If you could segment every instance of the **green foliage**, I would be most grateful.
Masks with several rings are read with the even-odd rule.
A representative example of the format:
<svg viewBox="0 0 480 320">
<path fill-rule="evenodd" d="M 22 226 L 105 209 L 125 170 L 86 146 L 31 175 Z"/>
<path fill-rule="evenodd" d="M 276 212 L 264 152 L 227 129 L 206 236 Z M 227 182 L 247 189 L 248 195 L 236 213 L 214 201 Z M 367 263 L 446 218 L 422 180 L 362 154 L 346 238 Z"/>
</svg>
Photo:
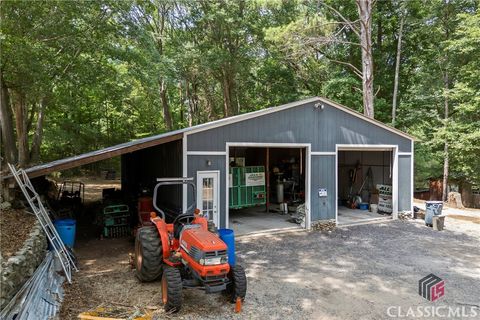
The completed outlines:
<svg viewBox="0 0 480 320">
<path fill-rule="evenodd" d="M 343 18 L 358 26 L 358 14 L 354 0 L 301 1 L 297 0 L 275 1 L 258 0 L 254 1 L 163 1 L 159 0 L 95 1 L 8 1 L 1 1 L 1 41 L 0 64 L 2 80 L 8 89 L 12 106 L 23 96 L 26 100 L 29 140 L 33 136 L 41 102 L 46 102 L 41 161 L 47 161 L 166 131 L 165 106 L 170 113 L 174 129 L 280 104 L 315 95 L 326 96 L 358 111 L 362 110 L 361 82 L 357 71 L 361 69 L 361 57 L 357 37 L 351 28 L 345 27 Z M 400 0 L 396 1 L 377 1 L 373 13 L 372 33 L 374 62 L 375 113 L 378 120 L 390 124 L 398 32 L 401 16 L 406 16 L 403 37 L 396 127 L 416 136 L 416 181 L 420 184 L 431 178 L 442 177 L 445 141 L 450 146 L 451 177 L 480 184 L 480 95 L 480 20 L 476 1 Z M 451 103 L 447 121 L 444 117 L 445 98 Z M 446 71 L 450 75 L 448 91 L 443 85 Z M 162 82 L 165 90 L 165 100 L 161 96 Z"/>
<path fill-rule="evenodd" d="M 455 33 L 456 37 L 447 43 L 450 54 L 456 57 L 454 61 L 458 79 L 453 88 L 447 93 L 454 103 L 454 109 L 452 112 L 452 120 L 448 127 L 447 137 L 451 142 L 452 154 L 452 160 L 455 166 L 455 172 L 462 177 L 471 182 L 480 182 L 480 94 L 480 12 L 473 14 L 459 14 L 458 16 L 461 21 Z"/>
</svg>

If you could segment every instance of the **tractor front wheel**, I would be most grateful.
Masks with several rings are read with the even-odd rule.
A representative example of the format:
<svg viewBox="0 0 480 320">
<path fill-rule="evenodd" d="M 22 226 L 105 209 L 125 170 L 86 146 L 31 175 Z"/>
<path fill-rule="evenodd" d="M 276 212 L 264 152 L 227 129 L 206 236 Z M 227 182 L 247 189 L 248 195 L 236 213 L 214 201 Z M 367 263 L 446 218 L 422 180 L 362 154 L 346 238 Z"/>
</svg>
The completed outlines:
<svg viewBox="0 0 480 320">
<path fill-rule="evenodd" d="M 162 245 L 159 233 L 155 226 L 150 227 L 143 227 L 138 229 L 135 242 L 135 259 L 136 275 L 139 280 L 143 282 L 147 282 L 152 281 L 161 276 L 163 267 L 163 262 Z"/>
<path fill-rule="evenodd" d="M 227 291 L 226 292 L 229 298 L 230 302 L 235 303 L 237 298 L 241 298 L 242 302 L 245 298 L 247 289 L 247 280 L 246 276 L 245 271 L 242 266 L 238 264 L 234 266 L 231 266 L 229 274 L 230 283 L 227 287 Z"/>
<path fill-rule="evenodd" d="M 180 271 L 176 268 L 168 266 L 164 268 L 162 279 L 162 301 L 166 312 L 178 312 L 181 308 L 183 300 L 182 294 L 182 290 L 183 286 Z"/>
</svg>

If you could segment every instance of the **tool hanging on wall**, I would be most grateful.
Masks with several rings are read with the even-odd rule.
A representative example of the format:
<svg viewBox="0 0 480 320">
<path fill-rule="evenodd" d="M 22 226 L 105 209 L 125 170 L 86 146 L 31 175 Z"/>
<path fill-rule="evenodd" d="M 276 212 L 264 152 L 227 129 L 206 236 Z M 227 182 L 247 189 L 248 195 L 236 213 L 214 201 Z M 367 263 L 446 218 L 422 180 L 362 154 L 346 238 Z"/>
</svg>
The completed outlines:
<svg viewBox="0 0 480 320">
<path fill-rule="evenodd" d="M 356 165 L 355 165 L 354 169 L 349 170 L 349 174 L 350 186 L 348 198 L 350 208 L 355 208 L 357 204 L 361 202 L 361 198 L 357 195 L 353 193 L 353 188 L 355 183 L 357 179 L 358 171 L 361 170 L 361 166 L 360 161 L 357 161 Z"/>
<path fill-rule="evenodd" d="M 375 189 L 374 188 L 373 177 L 373 173 L 371 167 L 369 167 L 367 171 L 367 173 L 357 194 L 357 195 L 361 196 L 364 188 L 365 186 L 365 192 L 366 190 L 369 194 L 370 195 L 371 190 Z"/>
<path fill-rule="evenodd" d="M 350 199 L 354 196 L 353 191 L 353 187 L 356 181 L 357 177 L 358 170 L 360 170 L 361 166 L 359 161 L 358 160 L 354 168 L 354 169 L 349 170 L 349 174 L 350 186 L 349 194 L 348 198 Z"/>
</svg>

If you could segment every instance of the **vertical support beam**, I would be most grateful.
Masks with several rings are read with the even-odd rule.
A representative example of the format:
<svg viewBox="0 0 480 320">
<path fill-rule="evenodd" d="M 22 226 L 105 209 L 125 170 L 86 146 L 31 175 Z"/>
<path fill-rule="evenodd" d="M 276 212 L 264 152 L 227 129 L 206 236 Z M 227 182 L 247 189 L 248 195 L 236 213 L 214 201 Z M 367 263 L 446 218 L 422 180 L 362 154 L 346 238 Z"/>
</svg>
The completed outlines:
<svg viewBox="0 0 480 320">
<path fill-rule="evenodd" d="M 414 206 L 413 202 L 414 198 L 414 142 L 412 139 L 411 144 L 411 194 L 410 198 L 411 204 L 411 210 L 412 216 L 414 211 Z"/>
<path fill-rule="evenodd" d="M 306 148 L 306 168 L 305 172 L 306 180 L 306 187 L 305 204 L 306 218 L 306 222 L 305 226 L 307 230 L 311 230 L 311 216 L 312 212 L 311 203 L 312 195 L 311 180 L 312 176 L 311 172 L 311 164 L 312 160 L 311 151 L 311 145 L 309 144 Z"/>
<path fill-rule="evenodd" d="M 399 192 L 398 187 L 399 189 L 398 176 L 398 167 L 399 169 L 398 163 L 399 159 L 398 154 L 398 146 L 394 146 L 396 147 L 392 148 L 393 163 L 392 182 L 392 219 L 398 219 L 398 210 Z"/>
<path fill-rule="evenodd" d="M 269 152 L 269 147 L 266 147 L 266 162 L 265 169 L 266 189 L 266 212 L 269 213 L 269 209 L 270 205 L 269 201 L 270 197 L 270 179 L 269 162 L 270 158 L 269 160 L 270 153 Z"/>
<path fill-rule="evenodd" d="M 230 143 L 226 142 L 225 153 L 225 192 L 226 196 L 225 199 L 225 228 L 229 228 L 229 196 L 230 192 L 229 181 L 229 171 L 230 165 L 229 161 L 230 155 L 229 156 L 230 149 L 229 144 Z"/>
<path fill-rule="evenodd" d="M 183 177 L 187 177 L 188 175 L 188 162 L 187 164 L 188 159 L 187 150 L 188 152 L 187 145 L 187 135 L 184 133 L 182 140 L 182 149 L 183 153 L 182 162 L 182 169 Z M 187 211 L 188 199 L 187 200 L 188 194 L 188 186 L 183 184 L 182 189 L 182 212 L 186 212 Z"/>
<path fill-rule="evenodd" d="M 335 192 L 334 196 L 335 206 L 335 220 L 337 227 L 338 225 L 338 181 L 338 146 L 336 143 L 335 148 Z"/>
</svg>

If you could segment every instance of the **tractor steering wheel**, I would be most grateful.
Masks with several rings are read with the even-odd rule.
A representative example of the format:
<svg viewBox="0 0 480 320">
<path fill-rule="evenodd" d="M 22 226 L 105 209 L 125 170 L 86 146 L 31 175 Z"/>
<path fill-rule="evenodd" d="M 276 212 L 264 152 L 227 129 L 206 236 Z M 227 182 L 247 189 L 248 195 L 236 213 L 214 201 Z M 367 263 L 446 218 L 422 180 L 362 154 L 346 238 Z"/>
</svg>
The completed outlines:
<svg viewBox="0 0 480 320">
<path fill-rule="evenodd" d="M 195 218 L 195 216 L 190 213 L 183 213 L 176 217 L 173 222 L 174 230 L 174 237 L 177 238 L 179 237 L 180 233 L 181 230 L 183 226 L 192 222 Z"/>
</svg>

